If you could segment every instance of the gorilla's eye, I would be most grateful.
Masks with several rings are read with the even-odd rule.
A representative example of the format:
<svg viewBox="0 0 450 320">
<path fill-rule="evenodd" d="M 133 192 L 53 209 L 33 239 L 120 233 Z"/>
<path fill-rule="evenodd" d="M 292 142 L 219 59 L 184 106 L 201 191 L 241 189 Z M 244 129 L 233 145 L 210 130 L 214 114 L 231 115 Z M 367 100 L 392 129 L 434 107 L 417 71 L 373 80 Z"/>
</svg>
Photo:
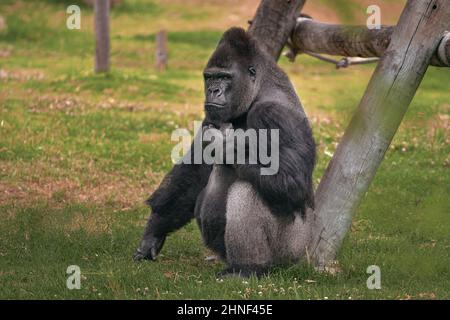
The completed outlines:
<svg viewBox="0 0 450 320">
<path fill-rule="evenodd" d="M 249 73 L 253 76 L 257 75 L 256 74 L 256 71 L 254 67 L 252 66 L 251 65 L 248 69 Z"/>
</svg>

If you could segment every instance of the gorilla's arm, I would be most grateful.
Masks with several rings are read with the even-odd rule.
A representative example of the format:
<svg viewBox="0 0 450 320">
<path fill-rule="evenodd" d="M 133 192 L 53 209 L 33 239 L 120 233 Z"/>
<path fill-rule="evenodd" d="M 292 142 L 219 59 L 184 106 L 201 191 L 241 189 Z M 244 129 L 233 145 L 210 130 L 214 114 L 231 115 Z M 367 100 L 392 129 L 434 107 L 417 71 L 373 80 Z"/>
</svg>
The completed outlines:
<svg viewBox="0 0 450 320">
<path fill-rule="evenodd" d="M 150 218 L 149 223 L 154 235 L 158 237 L 163 236 L 182 227 L 190 221 L 194 216 L 194 211 L 196 200 L 202 189 L 206 186 L 212 167 L 204 164 L 178 164 L 173 167 L 170 173 L 167 174 L 158 188 L 146 202 L 152 209 L 152 216 L 156 216 L 154 224 Z"/>
<path fill-rule="evenodd" d="M 152 213 L 148 221 L 139 247 L 134 256 L 134 260 L 149 259 L 153 260 L 162 248 L 165 239 L 168 234 L 186 225 L 194 216 L 194 211 L 197 198 L 201 191 L 207 184 L 209 176 L 211 172 L 212 166 L 204 164 L 186 164 L 182 163 L 174 165 L 170 172 L 166 175 L 158 188 L 146 202 L 152 209 Z"/>
<path fill-rule="evenodd" d="M 306 213 L 306 207 L 314 208 L 314 199 L 312 175 L 315 163 L 315 144 L 310 126 L 305 114 L 299 109 L 290 108 L 274 103 L 265 102 L 254 105 L 248 114 L 247 127 L 257 129 L 279 129 L 279 171 L 273 175 L 261 175 L 262 164 L 251 165 L 245 164 L 236 166 L 238 176 L 242 179 L 250 182 L 259 192 L 262 197 L 271 208 L 275 214 L 288 215 L 296 211 L 300 211 L 302 215 Z M 268 132 L 268 144 L 270 147 L 270 132 Z"/>
</svg>

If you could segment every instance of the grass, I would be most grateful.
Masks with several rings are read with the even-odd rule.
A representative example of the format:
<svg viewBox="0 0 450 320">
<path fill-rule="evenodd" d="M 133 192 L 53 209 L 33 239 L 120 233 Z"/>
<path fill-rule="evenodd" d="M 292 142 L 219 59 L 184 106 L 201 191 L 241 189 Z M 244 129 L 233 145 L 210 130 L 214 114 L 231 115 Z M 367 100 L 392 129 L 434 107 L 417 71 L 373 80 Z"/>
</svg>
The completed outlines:
<svg viewBox="0 0 450 320">
<path fill-rule="evenodd" d="M 175 143 L 169 138 L 175 128 L 192 128 L 194 120 L 202 119 L 202 86 L 201 70 L 223 31 L 234 23 L 245 25 L 247 17 L 236 5 L 213 2 L 197 7 L 179 2 L 130 0 L 112 11 L 112 71 L 105 75 L 92 74 L 93 55 L 92 12 L 88 7 L 82 6 L 82 29 L 78 31 L 64 29 L 66 1 L 30 1 L 1 1 L 0 10 L 9 27 L 0 32 L 0 284 L 0 298 L 43 299 L 241 299 L 410 299 L 448 299 L 450 286 L 449 153 L 448 121 L 450 96 L 448 70 L 430 68 L 358 212 L 338 257 L 341 272 L 334 276 L 318 273 L 306 265 L 279 267 L 264 278 L 217 280 L 216 275 L 223 267 L 222 263 L 204 261 L 207 251 L 201 243 L 199 232 L 193 222 L 169 238 L 157 263 L 135 263 L 130 260 L 137 245 L 149 212 L 143 203 L 171 167 L 170 152 Z M 374 66 L 360 66 L 338 71 L 331 66 L 308 57 L 299 57 L 295 65 L 282 58 L 280 65 L 287 71 L 299 94 L 312 121 L 319 159 L 314 176 L 317 184 L 362 95 Z M 167 17 L 173 22 L 168 31 L 170 56 L 168 71 L 158 73 L 154 68 L 154 33 L 167 26 Z M 66 284 L 68 265 L 80 265 L 82 275 L 81 290 L 67 290 Z M 366 268 L 371 265 L 381 266 L 382 290 L 368 290 Z M 346 8 L 355 8 L 356 3 L 339 1 L 333 5 L 346 22 L 352 19 Z"/>
</svg>

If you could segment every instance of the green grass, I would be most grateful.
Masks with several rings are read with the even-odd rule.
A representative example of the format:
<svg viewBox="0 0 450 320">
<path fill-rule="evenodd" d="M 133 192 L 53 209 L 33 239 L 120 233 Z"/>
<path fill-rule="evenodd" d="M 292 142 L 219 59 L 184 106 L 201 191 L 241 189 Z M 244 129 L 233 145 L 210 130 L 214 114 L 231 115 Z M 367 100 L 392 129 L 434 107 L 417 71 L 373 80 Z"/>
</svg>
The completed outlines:
<svg viewBox="0 0 450 320">
<path fill-rule="evenodd" d="M 224 29 L 233 23 L 220 20 L 227 11 L 235 13 L 234 6 L 215 2 L 196 7 L 185 5 L 181 2 L 130 0 L 112 10 L 112 70 L 103 76 L 92 73 L 94 45 L 92 31 L 92 9 L 82 5 L 82 31 L 65 30 L 65 8 L 70 1 L 29 1 L 1 1 L 0 8 L 9 28 L 0 32 L 0 69 L 7 73 L 0 80 L 0 298 L 47 299 L 206 299 L 231 298 L 268 299 L 365 299 L 450 298 L 450 223 L 448 217 L 450 202 L 448 115 L 450 99 L 448 70 L 430 68 L 373 182 L 358 211 L 338 257 L 341 272 L 334 276 L 318 273 L 306 265 L 278 267 L 264 278 L 217 280 L 216 275 L 224 266 L 220 263 L 203 261 L 209 253 L 202 244 L 196 225 L 192 223 L 169 237 L 158 261 L 153 263 L 132 263 L 131 257 L 137 245 L 149 213 L 143 202 L 171 167 L 170 153 L 175 143 L 169 139 L 175 128 L 192 128 L 193 121 L 202 119 L 203 88 L 201 71 Z M 367 85 L 374 66 L 359 66 L 337 71 L 332 66 L 302 55 L 294 65 L 282 57 L 280 64 L 288 73 L 298 91 L 312 122 L 319 158 L 314 177 L 317 184 L 349 121 Z M 154 70 L 154 35 L 166 22 L 168 16 L 174 25 L 168 30 L 169 46 L 169 68 L 164 73 Z M 332 5 L 344 21 L 351 21 L 360 6 L 355 2 L 323 0 L 322 4 Z M 66 284 L 68 265 L 80 265 L 82 275 L 81 290 L 67 290 Z M 381 266 L 382 290 L 368 290 L 366 268 L 371 265 Z M 215 29 L 209 26 L 219 20 Z"/>
</svg>

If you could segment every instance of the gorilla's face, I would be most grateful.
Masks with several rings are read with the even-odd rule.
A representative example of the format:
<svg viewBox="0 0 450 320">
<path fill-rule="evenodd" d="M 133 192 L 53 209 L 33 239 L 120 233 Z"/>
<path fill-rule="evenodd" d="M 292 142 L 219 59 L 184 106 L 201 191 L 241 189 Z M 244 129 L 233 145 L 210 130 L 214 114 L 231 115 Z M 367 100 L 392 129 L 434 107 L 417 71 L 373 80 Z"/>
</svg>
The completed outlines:
<svg viewBox="0 0 450 320">
<path fill-rule="evenodd" d="M 231 120 L 238 117 L 247 112 L 255 96 L 255 82 L 256 70 L 251 66 L 243 66 L 235 62 L 228 67 L 209 66 L 204 70 L 205 93 L 205 110 L 209 119 L 216 124 L 220 124 Z"/>
</svg>

